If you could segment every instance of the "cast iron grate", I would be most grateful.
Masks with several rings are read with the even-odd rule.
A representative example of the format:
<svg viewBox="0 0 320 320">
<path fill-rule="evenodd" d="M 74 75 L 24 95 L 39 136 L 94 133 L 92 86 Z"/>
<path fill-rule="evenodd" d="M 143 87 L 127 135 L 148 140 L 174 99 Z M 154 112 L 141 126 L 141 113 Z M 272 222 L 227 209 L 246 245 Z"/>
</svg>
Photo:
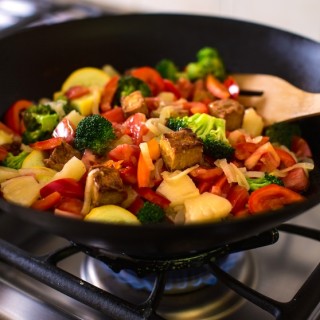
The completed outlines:
<svg viewBox="0 0 320 320">
<path fill-rule="evenodd" d="M 162 319 L 157 313 L 157 307 L 162 297 L 166 282 L 166 275 L 169 270 L 196 267 L 200 265 L 207 265 L 216 278 L 240 295 L 268 312 L 278 320 L 294 320 L 307 319 L 312 313 L 320 301 L 320 291 L 318 287 L 320 280 L 320 262 L 318 265 L 290 301 L 285 303 L 274 300 L 252 289 L 231 276 L 220 268 L 217 261 L 228 254 L 256 248 L 272 244 L 278 240 L 278 230 L 320 241 L 320 231 L 314 229 L 288 224 L 283 224 L 278 229 L 271 230 L 260 234 L 254 237 L 220 247 L 208 252 L 189 257 L 170 260 L 148 260 L 109 256 L 97 250 L 73 244 L 41 257 L 35 256 L 4 240 L 0 240 L 0 259 L 39 281 L 99 311 L 112 319 Z M 152 291 L 143 304 L 135 305 L 113 295 L 59 268 L 56 264 L 81 251 L 104 262 L 113 270 L 132 269 L 140 275 L 152 272 L 156 275 Z"/>
</svg>

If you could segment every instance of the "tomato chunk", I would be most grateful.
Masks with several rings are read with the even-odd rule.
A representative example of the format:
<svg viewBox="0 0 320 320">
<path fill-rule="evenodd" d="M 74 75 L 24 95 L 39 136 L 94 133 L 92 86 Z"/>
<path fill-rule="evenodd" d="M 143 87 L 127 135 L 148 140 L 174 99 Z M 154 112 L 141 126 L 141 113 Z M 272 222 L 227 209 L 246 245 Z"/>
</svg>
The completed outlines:
<svg viewBox="0 0 320 320">
<path fill-rule="evenodd" d="M 254 214 L 270 210 L 275 210 L 280 208 L 288 204 L 295 203 L 293 202 L 303 201 L 305 198 L 300 194 L 285 187 L 280 186 L 275 184 L 271 184 L 264 187 L 258 189 L 251 193 L 249 197 L 248 204 L 250 213 Z"/>
</svg>

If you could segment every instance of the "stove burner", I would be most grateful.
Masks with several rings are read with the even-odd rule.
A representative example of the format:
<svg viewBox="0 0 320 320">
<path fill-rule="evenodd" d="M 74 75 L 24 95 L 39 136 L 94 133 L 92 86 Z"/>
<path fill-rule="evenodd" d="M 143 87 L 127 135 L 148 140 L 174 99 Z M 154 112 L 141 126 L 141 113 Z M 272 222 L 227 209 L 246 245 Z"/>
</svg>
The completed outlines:
<svg viewBox="0 0 320 320">
<path fill-rule="evenodd" d="M 240 296 L 227 289 L 224 285 L 221 285 L 205 266 L 197 268 L 182 270 L 172 270 L 168 272 L 164 295 L 161 301 L 157 312 L 166 319 L 221 319 L 226 316 L 235 312 L 241 306 L 244 301 Z M 109 268 L 106 264 L 96 259 L 87 256 L 82 265 L 81 272 L 82 278 L 96 286 L 120 297 L 132 303 L 139 304 L 143 303 L 150 293 L 153 287 L 155 276 L 151 275 L 140 277 L 130 270 L 122 270 L 118 273 Z M 257 281 L 257 273 L 253 257 L 248 253 L 241 252 L 229 255 L 221 261 L 220 266 L 222 269 L 249 286 L 254 288 Z"/>
</svg>

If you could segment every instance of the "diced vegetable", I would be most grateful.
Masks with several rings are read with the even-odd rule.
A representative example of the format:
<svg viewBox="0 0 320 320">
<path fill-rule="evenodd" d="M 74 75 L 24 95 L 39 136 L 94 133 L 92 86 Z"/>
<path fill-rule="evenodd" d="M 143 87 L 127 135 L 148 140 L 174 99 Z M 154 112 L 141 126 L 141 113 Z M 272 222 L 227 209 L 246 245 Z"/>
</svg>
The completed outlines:
<svg viewBox="0 0 320 320">
<path fill-rule="evenodd" d="M 133 214 L 127 210 L 119 206 L 113 205 L 106 205 L 94 208 L 86 215 L 84 219 L 87 221 L 96 222 L 107 223 L 126 224 L 130 224 L 139 225 L 140 223 L 137 217 Z"/>
<path fill-rule="evenodd" d="M 84 86 L 86 87 L 97 86 L 101 88 L 110 80 L 110 76 L 106 73 L 100 69 L 92 67 L 85 67 L 76 70 L 70 74 L 63 84 L 61 90 L 63 92 L 65 92 L 72 87 L 77 86 Z"/>
<path fill-rule="evenodd" d="M 33 176 L 18 176 L 20 177 L 15 177 L 11 179 L 1 183 L 1 190 L 3 194 L 4 199 L 10 202 L 23 206 L 29 207 L 37 200 L 40 195 L 40 185 Z"/>
<path fill-rule="evenodd" d="M 63 169 L 54 176 L 54 180 L 65 178 L 71 178 L 76 180 L 79 181 L 85 173 L 86 172 L 86 168 L 83 162 L 79 159 L 74 156 L 63 166 Z"/>
<path fill-rule="evenodd" d="M 206 192 L 196 197 L 190 198 L 185 200 L 184 204 L 186 209 L 185 218 L 185 223 L 194 223 L 211 222 L 218 221 L 226 217 L 230 212 L 232 208 L 230 202 L 226 199 L 222 197 L 215 195 L 211 193 Z"/>
</svg>

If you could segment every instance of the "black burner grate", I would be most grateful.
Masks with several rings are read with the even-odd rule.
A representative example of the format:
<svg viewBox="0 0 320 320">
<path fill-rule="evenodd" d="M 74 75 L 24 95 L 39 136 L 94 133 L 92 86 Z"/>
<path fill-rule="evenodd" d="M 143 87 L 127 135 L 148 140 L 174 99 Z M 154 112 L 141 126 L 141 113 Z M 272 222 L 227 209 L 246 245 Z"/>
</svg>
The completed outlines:
<svg viewBox="0 0 320 320">
<path fill-rule="evenodd" d="M 206 265 L 219 280 L 237 293 L 268 312 L 279 320 L 294 320 L 307 319 L 316 307 L 320 300 L 320 292 L 318 288 L 320 281 L 320 263 L 315 269 L 295 295 L 292 300 L 286 303 L 279 302 L 261 294 L 232 277 L 220 268 L 216 261 L 229 254 L 272 244 L 278 240 L 278 230 L 272 230 L 251 238 L 221 247 L 208 252 L 189 257 L 172 260 L 150 260 L 136 259 L 129 257 L 115 257 L 95 249 L 80 246 L 75 244 L 62 248 L 43 257 L 35 256 L 3 240 L 0 240 L 0 259 L 39 281 L 95 309 L 113 319 L 162 319 L 157 313 L 157 309 L 165 288 L 167 272 L 174 269 L 184 269 L 202 265 Z M 141 275 L 155 273 L 153 288 L 144 303 L 138 305 L 130 303 L 91 284 L 59 268 L 58 263 L 81 251 L 91 256 L 102 261 L 114 270 L 131 269 Z M 282 232 L 287 232 L 320 241 L 320 231 L 313 229 L 288 224 L 284 224 L 277 229 Z"/>
</svg>

